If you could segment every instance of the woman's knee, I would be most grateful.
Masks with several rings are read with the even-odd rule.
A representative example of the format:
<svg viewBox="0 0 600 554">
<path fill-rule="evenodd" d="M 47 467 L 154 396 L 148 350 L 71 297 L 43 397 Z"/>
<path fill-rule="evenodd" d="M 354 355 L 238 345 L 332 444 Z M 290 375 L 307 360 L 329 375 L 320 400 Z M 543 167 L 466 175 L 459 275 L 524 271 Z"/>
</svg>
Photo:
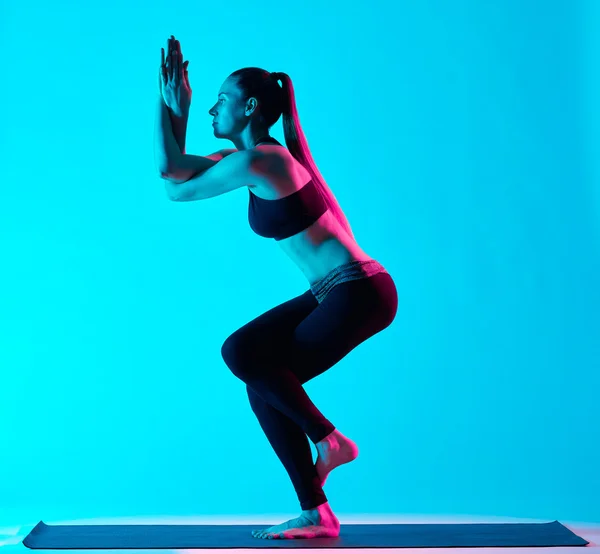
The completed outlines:
<svg viewBox="0 0 600 554">
<path fill-rule="evenodd" d="M 240 365 L 244 358 L 243 356 L 245 348 L 243 344 L 243 337 L 240 336 L 238 332 L 233 332 L 224 342 L 221 348 L 221 355 L 226 365 L 234 372 Z"/>
<path fill-rule="evenodd" d="M 266 365 L 267 359 L 264 346 L 252 336 L 246 332 L 238 330 L 228 337 L 224 342 L 221 348 L 221 354 L 224 361 L 233 374 L 241 378 L 243 376 L 259 370 Z"/>
</svg>

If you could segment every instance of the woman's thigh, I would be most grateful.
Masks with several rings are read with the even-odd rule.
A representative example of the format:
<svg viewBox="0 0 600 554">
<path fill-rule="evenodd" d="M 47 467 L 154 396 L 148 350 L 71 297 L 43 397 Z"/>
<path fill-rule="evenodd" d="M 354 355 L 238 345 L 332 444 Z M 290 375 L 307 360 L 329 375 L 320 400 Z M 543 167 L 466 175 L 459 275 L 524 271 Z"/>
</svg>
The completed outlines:
<svg viewBox="0 0 600 554">
<path fill-rule="evenodd" d="M 245 324 L 230 335 L 222 345 L 221 352 L 224 359 L 229 366 L 242 364 L 256 366 L 270 366 L 278 364 L 281 360 L 288 358 L 294 330 L 319 304 L 310 289 L 304 293 L 276 306 Z"/>
<path fill-rule="evenodd" d="M 388 273 L 380 273 L 368 278 L 345 282 L 335 286 L 323 301 L 319 304 L 310 289 L 304 293 L 273 308 L 247 323 L 229 336 L 221 348 L 222 357 L 231 370 L 254 371 L 267 373 L 282 365 L 292 370 L 303 384 L 333 366 L 357 346 L 390 325 L 397 313 L 398 297 L 394 282 Z"/>
<path fill-rule="evenodd" d="M 325 299 L 301 321 L 293 331 L 291 346 L 288 356 L 290 367 L 303 384 L 333 366 L 357 346 L 390 325 L 396 316 L 398 305 L 397 289 L 391 276 L 387 273 L 380 273 L 367 278 L 344 282 L 334 287 Z"/>
</svg>

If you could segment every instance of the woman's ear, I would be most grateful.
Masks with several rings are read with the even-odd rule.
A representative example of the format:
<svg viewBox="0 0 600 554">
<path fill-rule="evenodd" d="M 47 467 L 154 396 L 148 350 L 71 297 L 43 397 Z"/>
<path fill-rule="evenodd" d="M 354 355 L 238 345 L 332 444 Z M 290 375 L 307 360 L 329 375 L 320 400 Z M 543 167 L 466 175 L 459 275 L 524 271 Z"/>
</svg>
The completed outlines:
<svg viewBox="0 0 600 554">
<path fill-rule="evenodd" d="M 246 115 L 251 115 L 255 110 L 257 106 L 257 100 L 253 97 L 247 101 L 246 110 Z"/>
</svg>

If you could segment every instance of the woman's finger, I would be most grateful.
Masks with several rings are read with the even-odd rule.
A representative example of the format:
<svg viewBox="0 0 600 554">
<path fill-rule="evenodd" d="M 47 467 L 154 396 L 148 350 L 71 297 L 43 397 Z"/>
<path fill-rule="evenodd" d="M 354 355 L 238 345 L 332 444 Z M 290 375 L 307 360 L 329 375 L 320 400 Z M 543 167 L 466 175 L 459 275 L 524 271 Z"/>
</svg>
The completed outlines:
<svg viewBox="0 0 600 554">
<path fill-rule="evenodd" d="M 166 68 L 164 64 L 160 66 L 159 77 L 160 75 L 161 93 L 163 92 L 165 87 L 167 84 L 166 72 Z"/>
<path fill-rule="evenodd" d="M 171 39 L 169 38 L 167 42 L 166 73 L 166 78 L 168 79 L 172 79 L 172 61 L 171 52 L 172 48 Z"/>
<path fill-rule="evenodd" d="M 182 67 L 183 77 L 183 78 L 188 85 L 189 87 L 188 68 L 189 61 L 185 61 Z"/>
<path fill-rule="evenodd" d="M 181 82 L 181 75 L 179 61 L 179 55 L 177 51 L 175 51 L 173 55 L 174 58 L 173 67 L 174 80 L 177 85 Z"/>
<path fill-rule="evenodd" d="M 182 76 L 181 68 L 181 64 L 183 59 L 181 51 L 180 42 L 172 35 L 173 42 L 174 60 L 174 78 L 177 82 L 181 82 Z"/>
</svg>

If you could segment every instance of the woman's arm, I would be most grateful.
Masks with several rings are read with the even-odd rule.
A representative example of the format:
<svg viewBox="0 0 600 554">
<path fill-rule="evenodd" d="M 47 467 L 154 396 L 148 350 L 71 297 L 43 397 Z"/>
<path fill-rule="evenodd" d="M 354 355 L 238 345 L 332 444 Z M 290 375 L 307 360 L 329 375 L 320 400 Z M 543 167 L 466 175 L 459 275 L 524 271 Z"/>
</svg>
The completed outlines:
<svg viewBox="0 0 600 554">
<path fill-rule="evenodd" d="M 155 122 L 155 130 L 154 153 L 156 168 L 161 176 L 167 175 L 172 167 L 176 164 L 181 155 L 181 151 L 174 137 L 168 108 L 160 96 L 158 100 Z"/>
<path fill-rule="evenodd" d="M 189 116 L 189 111 L 184 111 L 182 116 L 177 116 L 170 110 L 168 109 L 172 126 L 172 132 L 182 154 L 185 154 L 186 133 Z"/>
<path fill-rule="evenodd" d="M 216 155 L 220 155 L 221 156 L 220 160 L 221 159 L 225 157 L 238 151 L 237 149 L 234 148 L 230 149 L 222 149 L 215 153 L 210 156 Z"/>
<path fill-rule="evenodd" d="M 209 169 L 215 165 L 220 161 L 231 154 L 237 152 L 237 149 L 223 149 L 206 156 L 199 156 L 187 154 L 183 154 L 179 156 L 176 162 L 171 165 L 168 172 L 161 177 L 175 183 L 183 183 Z"/>
</svg>

